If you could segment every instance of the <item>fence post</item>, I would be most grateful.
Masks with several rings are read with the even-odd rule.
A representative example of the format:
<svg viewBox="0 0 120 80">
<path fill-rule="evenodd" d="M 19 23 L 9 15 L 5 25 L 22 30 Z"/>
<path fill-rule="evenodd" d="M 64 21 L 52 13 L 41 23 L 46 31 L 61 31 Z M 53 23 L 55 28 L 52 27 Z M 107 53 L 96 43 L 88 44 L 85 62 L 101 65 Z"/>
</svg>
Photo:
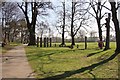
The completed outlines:
<svg viewBox="0 0 120 80">
<path fill-rule="evenodd" d="M 85 49 L 87 49 L 87 37 L 85 35 Z"/>
<path fill-rule="evenodd" d="M 39 37 L 37 37 L 37 47 L 39 47 Z"/>
<path fill-rule="evenodd" d="M 77 43 L 77 48 L 79 48 L 79 45 Z"/>
<path fill-rule="evenodd" d="M 46 38 L 44 38 L 44 47 L 46 47 Z"/>
<path fill-rule="evenodd" d="M 42 36 L 40 39 L 40 47 L 42 47 Z"/>
<path fill-rule="evenodd" d="M 48 40 L 49 40 L 47 36 L 47 47 L 49 47 L 49 43 L 48 45 L 49 42 Z"/>
<path fill-rule="evenodd" d="M 50 37 L 50 48 L 52 45 L 52 39 Z"/>
<path fill-rule="evenodd" d="M 55 46 L 56 48 L 56 44 L 55 42 Z"/>
</svg>

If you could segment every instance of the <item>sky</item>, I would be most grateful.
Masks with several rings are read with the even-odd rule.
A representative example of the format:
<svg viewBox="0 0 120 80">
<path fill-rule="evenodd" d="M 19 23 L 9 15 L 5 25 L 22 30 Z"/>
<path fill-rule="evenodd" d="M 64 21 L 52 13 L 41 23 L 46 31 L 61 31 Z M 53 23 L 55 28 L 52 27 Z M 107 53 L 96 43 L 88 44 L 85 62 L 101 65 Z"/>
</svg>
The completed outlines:
<svg viewBox="0 0 120 80">
<path fill-rule="evenodd" d="M 91 28 L 87 28 L 88 32 L 87 32 L 86 36 L 91 36 L 89 35 L 91 31 L 94 31 L 98 32 L 98 31 L 97 24 L 95 18 L 91 18 L 91 20 L 93 21 L 89 22 Z M 49 21 L 55 21 L 56 19 L 56 14 L 52 13 L 51 17 L 52 16 L 55 16 L 50 18 L 50 17 L 47 19 L 51 18 L 50 19 Z M 60 4 L 59 0 L 54 0 L 53 4 L 56 6 L 58 6 Z M 103 30 L 103 36 L 105 37 L 106 32 L 104 31 L 106 30 L 104 26 L 103 28 L 104 32 Z M 68 4 L 69 4 L 68 7 L 70 7 L 70 5 L 69 3 L 71 3 L 67 1 L 69 0 L 65 0 L 67 5 Z M 106 18 L 102 19 L 101 23 L 105 23 L 105 19 Z M 110 7 L 110 4 L 108 3 L 107 2 L 106 6 Z M 102 10 L 108 12 L 110 12 L 108 10 L 104 9 Z M 111 34 L 114 35 L 114 32 L 111 31 Z M 67 38 L 72 38 L 69 36 L 67 34 L 65 35 L 69 37 Z M 91 10 L 91 11 L 93 14 L 95 13 Z M 112 27 L 113 25 L 113 23 L 111 22 Z M 56 31 L 55 34 L 58 34 Z M 96 36 L 98 36 L 98 33 L 97 34 Z M 60 34 L 59 36 L 61 36 Z M 70 8 L 70 9 L 71 9 L 72 8 Z M 103 13 L 104 13 L 104 12 L 103 11 Z M 50 23 L 51 23 L 52 22 L 50 22 Z M 54 27 L 53 26 L 53 28 L 54 28 Z"/>
<path fill-rule="evenodd" d="M 118 9 L 118 20 L 119 20 L 119 23 L 120 23 L 120 8 Z M 120 24 L 119 25 L 120 25 Z"/>
</svg>

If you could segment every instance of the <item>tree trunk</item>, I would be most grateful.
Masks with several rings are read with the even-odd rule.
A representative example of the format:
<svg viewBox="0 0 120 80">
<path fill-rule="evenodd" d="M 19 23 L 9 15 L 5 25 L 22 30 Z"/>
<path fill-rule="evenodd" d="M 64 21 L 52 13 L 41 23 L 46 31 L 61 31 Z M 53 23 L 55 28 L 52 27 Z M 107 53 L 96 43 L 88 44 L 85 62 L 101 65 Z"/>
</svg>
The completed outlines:
<svg viewBox="0 0 120 80">
<path fill-rule="evenodd" d="M 71 32 L 72 44 L 70 45 L 75 45 L 74 36 L 73 27 L 74 27 L 73 23 L 74 17 L 74 2 L 72 2 L 72 13 L 71 26 Z"/>
<path fill-rule="evenodd" d="M 110 14 L 108 14 L 108 18 L 106 18 L 106 44 L 104 50 L 106 50 L 110 49 L 110 44 L 109 46 L 110 42 Z"/>
<path fill-rule="evenodd" d="M 71 32 L 72 44 L 70 45 L 75 45 L 74 37 L 73 26 L 73 21 L 71 24 Z"/>
<path fill-rule="evenodd" d="M 100 21 L 101 20 L 97 19 L 97 22 L 99 34 L 99 40 L 102 41 L 102 31 L 100 23 Z"/>
<path fill-rule="evenodd" d="M 28 46 L 35 45 L 36 45 L 35 40 L 35 28 L 30 27 L 32 28 L 30 29 L 29 30 L 29 42 Z M 30 26 L 32 26 L 31 24 Z"/>
<path fill-rule="evenodd" d="M 63 2 L 63 12 L 64 10 L 63 15 L 63 20 L 62 33 L 62 43 L 61 44 L 62 46 L 65 45 L 64 36 L 65 22 L 65 2 Z"/>
<path fill-rule="evenodd" d="M 39 47 L 39 37 L 37 37 L 37 47 Z"/>
<path fill-rule="evenodd" d="M 8 31 L 8 33 L 7 38 L 9 44 L 10 41 L 10 31 Z"/>
<path fill-rule="evenodd" d="M 72 39 L 72 45 L 75 45 L 74 36 L 73 34 Z"/>
<path fill-rule="evenodd" d="M 102 35 L 101 22 L 102 17 L 103 18 L 101 14 L 102 12 L 101 0 L 97 0 L 99 1 L 95 3 L 97 3 L 95 7 L 95 4 L 94 6 L 92 1 L 91 3 L 93 4 L 91 6 L 95 14 L 95 16 L 92 14 L 95 18 L 97 22 L 98 28 L 99 40 L 100 41 L 102 41 Z M 96 10 L 95 8 L 96 7 Z"/>
<path fill-rule="evenodd" d="M 5 31 L 4 43 L 8 42 L 6 40 L 6 33 Z"/>
<path fill-rule="evenodd" d="M 20 7 L 24 14 L 27 22 L 27 25 L 29 33 L 29 42 L 28 46 L 32 45 L 36 45 L 35 38 L 35 28 L 37 17 L 38 12 L 37 9 L 37 3 L 35 2 L 31 2 L 31 8 L 32 18 L 31 21 L 32 19 L 31 23 L 29 19 L 28 6 L 29 8 L 28 4 L 30 3 L 26 2 L 25 3 L 25 7 L 23 10 L 23 7 L 19 5 L 18 6 Z"/>
<path fill-rule="evenodd" d="M 64 31 L 65 27 L 65 23 L 64 21 L 63 26 L 62 37 L 62 41 L 61 45 L 65 45 L 64 36 Z"/>
<path fill-rule="evenodd" d="M 117 18 L 117 14 L 116 3 L 115 1 L 111 2 L 109 1 L 111 5 L 112 16 L 112 20 L 114 24 L 115 28 L 115 33 L 116 31 L 115 35 L 116 33 L 116 50 L 114 51 L 119 52 L 120 52 L 120 32 L 119 23 Z"/>
<path fill-rule="evenodd" d="M 62 41 L 61 45 L 65 45 L 64 36 L 64 31 L 62 34 Z"/>
<path fill-rule="evenodd" d="M 32 30 L 30 32 L 29 38 L 29 42 L 28 46 L 32 45 L 36 45 L 35 40 L 35 32 L 36 31 Z"/>
<path fill-rule="evenodd" d="M 29 30 L 29 34 L 30 32 L 29 37 L 29 45 L 28 43 L 29 47 L 31 45 L 36 45 L 35 36 L 35 28 L 37 17 L 37 12 L 38 14 L 36 6 L 37 4 L 38 3 L 35 2 L 31 3 L 32 9 L 32 19 L 31 24 L 27 18 L 27 22 L 28 26 L 27 26 Z M 27 17 L 28 19 L 28 16 Z"/>
</svg>

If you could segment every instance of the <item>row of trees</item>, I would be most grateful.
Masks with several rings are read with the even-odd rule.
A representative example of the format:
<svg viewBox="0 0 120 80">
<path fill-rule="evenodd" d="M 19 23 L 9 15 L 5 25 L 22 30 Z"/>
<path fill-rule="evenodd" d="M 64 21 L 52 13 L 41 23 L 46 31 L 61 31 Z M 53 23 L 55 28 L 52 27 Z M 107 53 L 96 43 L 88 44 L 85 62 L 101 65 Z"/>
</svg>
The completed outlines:
<svg viewBox="0 0 120 80">
<path fill-rule="evenodd" d="M 108 7 L 104 5 L 108 2 L 106 1 L 104 1 L 104 2 L 100 0 L 96 1 L 97 0 L 90 0 L 90 2 L 83 1 L 77 2 L 72 1 L 71 7 L 71 11 L 70 12 L 66 9 L 65 8 L 65 2 L 61 3 L 63 4 L 62 8 L 63 6 L 63 11 L 61 11 L 63 15 L 62 16 L 60 15 L 61 17 L 60 16 L 60 20 L 61 18 L 62 17 L 63 20 L 58 22 L 58 24 L 57 28 L 60 27 L 62 34 L 62 44 L 60 45 L 65 45 L 64 38 L 64 34 L 67 30 L 65 30 L 66 29 L 69 27 L 71 28 L 67 29 L 69 30 L 71 31 L 69 31 L 71 36 L 72 42 L 71 40 L 71 45 L 75 45 L 74 37 L 75 37 L 77 33 L 80 29 L 82 27 L 87 24 L 88 23 L 86 23 L 89 18 L 87 13 L 88 13 L 93 17 L 94 17 L 96 21 L 98 26 L 99 40 L 101 41 L 103 40 L 102 35 L 102 28 L 104 24 L 106 28 L 106 43 L 104 51 L 105 50 L 106 50 L 110 48 L 109 46 L 110 36 L 109 38 L 110 32 L 110 20 L 111 18 L 109 17 L 112 17 L 112 21 L 113 21 L 115 27 L 116 37 L 116 44 L 117 46 L 116 51 L 119 51 L 119 49 L 118 49 L 120 44 L 118 43 L 120 42 L 119 35 L 120 31 L 119 30 L 119 23 L 117 17 L 117 11 L 119 7 L 119 1 L 118 3 L 113 0 L 109 0 L 110 6 L 111 4 L 111 9 Z M 101 22 L 104 18 L 106 14 L 108 17 L 106 18 L 106 22 L 102 24 Z M 71 26 L 67 25 L 69 20 L 71 22 L 68 24 L 72 24 L 70 25 Z M 91 9 L 92 9 L 94 13 L 91 13 Z M 61 25 L 60 22 L 61 22 L 63 21 L 63 22 Z M 79 25 L 75 23 L 80 23 Z M 106 12 L 104 11 L 102 10 L 106 10 Z M 66 21 L 65 23 L 65 19 L 67 19 Z M 86 6 L 87 4 L 88 6 L 88 7 Z M 112 15 L 112 16 L 110 15 L 111 13 Z"/>
<path fill-rule="evenodd" d="M 72 1 L 70 5 L 72 6 L 70 8 L 66 7 L 66 5 L 65 1 L 61 3 L 63 4 L 61 5 L 62 9 L 61 12 L 59 9 L 58 13 L 60 17 L 59 18 L 56 24 L 57 31 L 58 29 L 59 31 L 62 35 L 62 41 L 61 45 L 65 45 L 64 39 L 64 35 L 66 31 L 71 37 L 72 41 L 71 40 L 71 45 L 75 45 L 75 41 L 74 39 L 77 34 L 80 30 L 80 28 L 85 26 L 86 24 L 87 26 L 87 22 L 89 18 L 89 15 L 87 13 L 87 8 L 89 7 L 86 7 L 88 3 L 84 1 L 78 2 L 76 2 Z"/>
<path fill-rule="evenodd" d="M 69 32 L 67 33 L 70 34 L 72 41 L 71 40 L 71 45 L 75 45 L 74 37 L 75 37 L 78 32 L 79 32 L 81 27 L 84 27 L 86 30 L 85 26 L 88 26 L 88 21 L 90 17 L 90 15 L 95 18 L 98 26 L 99 40 L 102 41 L 102 26 L 101 21 L 104 17 L 106 15 L 106 11 L 104 14 L 103 8 L 105 8 L 109 10 L 109 11 L 112 15 L 112 20 L 114 24 L 115 28 L 116 36 L 116 51 L 120 51 L 120 34 L 119 23 L 117 17 L 117 11 L 119 7 L 119 2 L 116 8 L 116 2 L 113 0 L 111 1 L 109 0 L 110 6 L 111 4 L 111 9 L 108 8 L 110 7 L 105 6 L 106 0 L 105 2 L 101 2 L 101 0 L 95 1 L 97 0 L 90 0 L 89 2 L 83 1 L 85 0 L 80 0 L 80 2 L 78 1 L 79 2 L 72 1 L 71 3 L 71 7 L 69 8 L 66 7 L 65 1 L 63 2 L 62 3 L 62 8 L 61 15 L 59 12 L 60 16 L 60 19 L 62 20 L 58 20 L 56 27 L 58 29 L 60 26 L 61 31 L 60 31 L 62 35 L 62 41 L 61 45 L 65 45 L 64 36 L 65 32 Z M 38 16 L 42 16 L 42 15 L 46 16 L 48 14 L 47 9 L 51 9 L 54 10 L 54 9 L 51 2 L 46 2 L 40 1 L 42 2 L 38 2 L 32 1 L 34 2 L 27 2 L 15 3 L 2 3 L 2 12 L 3 15 L 2 22 L 3 20 L 2 25 L 3 27 L 4 21 L 6 25 L 10 24 L 12 21 L 12 25 L 13 27 L 13 22 L 15 26 L 16 24 L 16 22 L 20 21 L 21 15 L 17 15 L 20 13 L 23 15 L 24 15 L 21 20 L 24 18 L 25 18 L 26 26 L 29 33 L 29 44 L 27 45 L 34 45 L 36 44 L 35 39 L 35 31 L 36 25 L 38 18 Z M 106 20 L 106 30 L 107 28 L 106 50 L 109 49 L 109 39 L 110 19 L 110 15 Z M 6 39 L 6 35 L 8 35 L 8 40 L 9 42 L 10 29 L 7 30 L 9 31 L 5 30 L 10 27 L 4 27 L 3 30 L 4 28 L 3 32 L 5 37 L 4 39 Z M 13 29 L 13 34 L 18 28 L 14 30 L 12 27 L 11 28 L 12 29 Z M 94 13 L 91 13 L 91 9 L 92 9 Z M 19 22 L 17 26 L 19 26 L 20 23 Z M 8 5 L 6 6 L 5 4 L 6 4 Z M 19 16 L 20 18 L 17 17 Z M 22 14 L 21 12 L 22 10 Z"/>
<path fill-rule="evenodd" d="M 27 45 L 35 45 L 36 44 L 35 39 L 35 28 L 37 20 L 37 16 L 43 14 L 41 15 L 46 15 L 45 9 L 48 8 L 53 8 L 51 6 L 51 2 L 44 2 L 40 1 L 42 2 L 38 2 L 32 1 L 34 2 L 24 2 L 20 4 L 18 3 L 19 8 L 21 9 L 25 16 L 26 22 L 27 22 L 27 26 L 29 33 L 29 44 Z M 29 14 L 31 14 L 31 19 L 29 15 Z"/>
<path fill-rule="evenodd" d="M 1 21 L 2 32 L 3 36 L 2 34 L 2 38 L 4 42 L 5 43 L 9 43 L 11 40 L 11 42 L 15 41 L 17 36 L 19 36 L 17 37 L 23 37 L 23 33 L 26 38 L 25 33 L 27 33 L 27 29 L 26 24 L 24 17 L 24 15 L 20 15 L 23 13 L 21 12 L 20 11 L 18 7 L 15 3 L 9 2 L 10 3 L 6 2 L 2 2 L 0 5 L 2 6 L 0 7 L 2 12 L 1 11 L 2 15 L 1 13 L 2 17 L 1 16 L 2 21 L 1 19 L 2 23 Z M 24 40 L 21 38 L 21 42 Z"/>
<path fill-rule="evenodd" d="M 46 10 L 44 9 L 48 8 L 52 8 L 51 5 L 51 3 L 49 2 L 24 2 L 18 3 L 14 2 L 16 3 L 12 2 L 1 2 L 0 5 L 1 5 L 0 9 L 2 9 L 1 12 L 2 10 L 1 14 L 2 16 L 1 20 L 2 18 L 2 26 L 1 24 L 2 28 L 3 38 L 4 43 L 9 43 L 11 40 L 12 42 L 18 37 L 22 37 L 20 38 L 21 40 L 22 43 L 24 39 L 25 40 L 28 42 L 29 41 L 29 45 L 34 45 L 36 44 L 35 39 L 35 34 L 36 34 L 35 30 L 37 18 L 38 15 L 47 15 Z M 28 41 L 27 39 L 28 37 L 29 39 Z M 40 24 L 39 26 L 41 26 Z"/>
</svg>

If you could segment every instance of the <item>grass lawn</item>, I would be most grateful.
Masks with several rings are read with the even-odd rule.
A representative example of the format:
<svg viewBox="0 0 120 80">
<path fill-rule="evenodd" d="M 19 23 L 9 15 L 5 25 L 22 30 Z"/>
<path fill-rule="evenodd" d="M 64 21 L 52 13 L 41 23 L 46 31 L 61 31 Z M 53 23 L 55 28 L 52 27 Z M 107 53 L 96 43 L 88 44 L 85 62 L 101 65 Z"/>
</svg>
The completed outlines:
<svg viewBox="0 0 120 80">
<path fill-rule="evenodd" d="M 7 51 L 12 49 L 16 46 L 20 45 L 22 43 L 11 42 L 10 44 L 3 46 L 5 47 L 0 47 L 0 49 L 3 54 L 7 52 Z"/>
<path fill-rule="evenodd" d="M 60 47 L 59 48 L 57 43 L 57 47 L 39 48 L 41 47 L 32 46 L 26 47 L 26 53 L 29 61 L 32 68 L 36 74 L 35 77 L 38 78 L 44 78 L 61 74 L 65 73 L 67 71 L 74 71 L 82 68 L 85 67 L 89 66 L 95 63 L 97 63 L 103 60 L 104 60 L 113 54 L 115 49 L 115 43 L 113 42 L 111 42 L 111 49 L 110 49 L 106 51 L 101 50 L 97 47 L 97 43 L 92 43 L 88 43 L 88 49 L 84 50 L 84 43 L 78 43 L 79 47 L 77 50 L 76 46 L 72 49 L 65 47 L 66 48 Z M 73 80 L 80 80 L 77 78 L 118 78 L 118 57 L 116 57 L 116 58 L 105 64 L 99 66 L 90 71 L 91 70 L 87 70 L 81 73 L 74 74 L 69 77 L 65 78 L 64 80 L 68 79 Z M 66 44 L 69 45 L 69 43 Z"/>
</svg>

